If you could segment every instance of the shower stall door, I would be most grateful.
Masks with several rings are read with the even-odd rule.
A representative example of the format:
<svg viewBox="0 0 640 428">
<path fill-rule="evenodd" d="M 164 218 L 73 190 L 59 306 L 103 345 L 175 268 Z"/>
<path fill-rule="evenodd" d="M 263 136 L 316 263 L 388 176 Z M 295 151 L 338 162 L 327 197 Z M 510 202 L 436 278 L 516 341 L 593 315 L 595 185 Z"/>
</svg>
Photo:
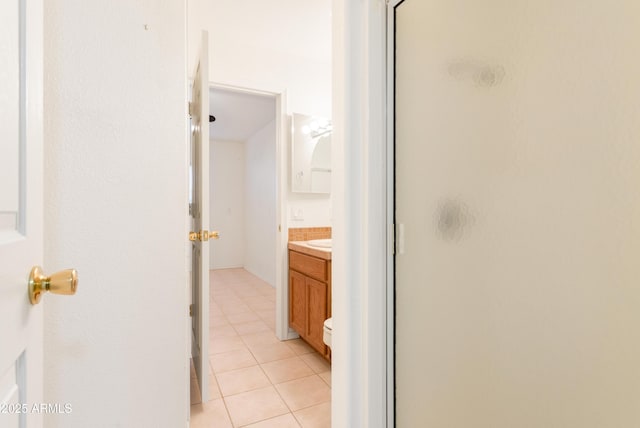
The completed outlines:
<svg viewBox="0 0 640 428">
<path fill-rule="evenodd" d="M 395 257 L 395 412 L 397 427 L 467 428 L 640 427 L 640 2 L 627 0 L 613 2 L 574 0 L 406 0 L 389 5 L 390 32 L 394 115 L 396 252 Z"/>
</svg>

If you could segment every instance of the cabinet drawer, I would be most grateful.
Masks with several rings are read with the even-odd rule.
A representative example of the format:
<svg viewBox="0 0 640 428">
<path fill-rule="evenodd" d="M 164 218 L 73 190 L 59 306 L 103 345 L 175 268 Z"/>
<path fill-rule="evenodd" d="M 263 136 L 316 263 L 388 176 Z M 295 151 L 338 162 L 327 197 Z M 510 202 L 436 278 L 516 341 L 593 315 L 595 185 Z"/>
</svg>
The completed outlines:
<svg viewBox="0 0 640 428">
<path fill-rule="evenodd" d="M 299 253 L 290 250 L 289 255 L 289 268 L 321 281 L 327 281 L 327 274 L 326 261 L 318 258 Z"/>
</svg>

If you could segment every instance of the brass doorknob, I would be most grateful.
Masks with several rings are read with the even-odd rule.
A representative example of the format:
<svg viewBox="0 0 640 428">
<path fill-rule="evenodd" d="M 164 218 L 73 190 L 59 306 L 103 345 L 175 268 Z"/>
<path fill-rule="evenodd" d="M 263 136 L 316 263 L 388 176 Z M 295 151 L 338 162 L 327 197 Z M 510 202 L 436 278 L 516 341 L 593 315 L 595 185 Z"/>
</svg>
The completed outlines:
<svg viewBox="0 0 640 428">
<path fill-rule="evenodd" d="M 210 239 L 219 239 L 220 236 L 218 231 L 211 231 L 203 230 L 199 232 L 190 232 L 189 235 L 189 240 L 192 241 L 207 241 Z"/>
<path fill-rule="evenodd" d="M 36 266 L 32 268 L 29 278 L 29 301 L 34 305 L 40 302 L 41 295 L 49 291 L 55 294 L 72 295 L 76 293 L 78 281 L 76 269 L 69 269 L 57 272 L 48 277 L 43 274 L 41 267 Z"/>
</svg>

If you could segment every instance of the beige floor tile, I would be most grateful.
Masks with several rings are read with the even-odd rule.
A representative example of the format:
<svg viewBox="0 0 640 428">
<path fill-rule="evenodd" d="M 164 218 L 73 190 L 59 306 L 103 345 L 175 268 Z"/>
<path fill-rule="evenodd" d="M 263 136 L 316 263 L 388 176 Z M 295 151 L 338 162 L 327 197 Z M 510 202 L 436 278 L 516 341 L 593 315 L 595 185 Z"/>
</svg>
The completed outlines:
<svg viewBox="0 0 640 428">
<path fill-rule="evenodd" d="M 242 312 L 244 313 L 231 314 L 226 317 L 229 323 L 233 324 L 237 324 L 260 320 L 259 315 L 253 312 Z"/>
<path fill-rule="evenodd" d="M 322 373 L 330 370 L 331 368 L 330 363 L 316 352 L 312 353 L 306 354 L 300 356 L 311 368 L 315 373 Z"/>
<path fill-rule="evenodd" d="M 300 339 L 282 342 L 275 337 L 275 288 L 241 268 L 211 271 L 210 359 L 209 369 L 215 371 L 216 375 L 211 375 L 209 387 L 212 402 L 192 404 L 192 419 L 191 428 L 212 427 L 292 428 L 307 427 L 330 427 L 330 390 L 331 378 L 330 365 L 307 344 Z M 196 385 L 193 397 L 200 402 L 200 392 Z M 195 371 L 190 367 L 191 378 L 195 377 Z M 291 409 L 287 407 L 286 399 L 290 401 Z"/>
<path fill-rule="evenodd" d="M 214 373 L 220 373 L 237 369 L 253 366 L 258 364 L 253 355 L 247 348 L 241 348 L 243 349 L 234 350 L 217 354 L 210 355 L 210 362 Z"/>
<path fill-rule="evenodd" d="M 275 342 L 277 343 L 257 344 L 248 344 L 249 348 L 256 359 L 259 363 L 263 363 L 290 358 L 295 356 L 294 352 L 284 342 Z"/>
<path fill-rule="evenodd" d="M 255 333 L 239 336 L 242 338 L 243 342 L 250 346 L 262 344 L 262 345 L 280 343 L 280 342 L 272 331 L 266 331 L 264 332 Z"/>
<path fill-rule="evenodd" d="M 231 428 L 233 427 L 225 406 L 223 399 L 217 399 L 205 403 L 193 405 L 191 407 L 191 411 L 190 428 L 208 428 L 212 427 L 221 428 Z"/>
<path fill-rule="evenodd" d="M 237 296 L 241 298 L 247 297 L 258 296 L 262 296 L 262 295 L 259 290 L 254 287 L 254 286 L 249 285 L 247 286 L 239 287 L 235 290 L 234 291 Z"/>
<path fill-rule="evenodd" d="M 244 428 L 300 428 L 300 424 L 298 423 L 296 419 L 291 413 L 287 413 L 287 414 L 245 426 Z"/>
<path fill-rule="evenodd" d="M 210 330 L 210 337 L 215 338 L 213 337 L 232 336 L 236 336 L 237 334 L 236 330 L 234 328 L 231 324 L 226 324 L 226 325 L 211 327 Z"/>
<path fill-rule="evenodd" d="M 215 301 L 212 300 L 210 303 L 210 316 L 218 316 L 222 315 L 222 312 L 220 308 Z"/>
<path fill-rule="evenodd" d="M 222 283 L 227 285 L 236 283 L 249 281 L 257 277 L 253 276 L 253 275 L 241 268 L 235 268 L 231 269 L 225 269 L 212 271 L 213 275 L 210 277 L 214 283 L 217 282 Z"/>
<path fill-rule="evenodd" d="M 209 352 L 210 355 L 241 349 L 246 348 L 246 344 L 241 338 L 240 336 L 231 336 L 227 337 L 216 337 L 210 341 Z"/>
<path fill-rule="evenodd" d="M 248 296 L 243 298 L 242 301 L 249 306 L 256 305 L 258 305 L 266 303 L 270 303 L 266 296 L 262 295 L 258 295 L 256 296 Z"/>
<path fill-rule="evenodd" d="M 256 333 L 265 331 L 269 331 L 269 326 L 261 320 L 256 320 L 258 321 L 253 321 L 242 323 L 237 324 L 233 324 L 233 327 L 239 335 L 244 335 Z"/>
<path fill-rule="evenodd" d="M 318 374 L 319 377 L 330 387 L 331 387 L 331 371 L 327 371 L 329 372 L 323 372 Z"/>
<path fill-rule="evenodd" d="M 260 291 L 262 295 L 267 296 L 274 296 L 274 298 L 276 294 L 276 290 L 275 287 L 274 287 L 269 284 L 262 282 L 263 283 L 256 284 L 256 288 Z"/>
<path fill-rule="evenodd" d="M 261 365 L 262 369 L 273 384 L 277 384 L 292 380 L 310 376 L 314 374 L 307 364 L 298 357 L 296 357 L 279 360 L 265 363 Z"/>
<path fill-rule="evenodd" d="M 265 323 L 271 331 L 275 333 L 276 324 L 275 319 L 270 319 L 272 320 L 264 320 Z"/>
<path fill-rule="evenodd" d="M 264 321 L 269 320 L 275 320 L 275 311 L 271 310 L 264 310 L 262 311 L 255 311 L 255 313 L 258 317 Z"/>
<path fill-rule="evenodd" d="M 251 367 L 244 368 L 216 374 L 218 384 L 223 396 L 225 397 L 265 387 L 270 385 L 270 382 L 260 367 L 256 365 Z"/>
<path fill-rule="evenodd" d="M 225 400 L 231 419 L 235 426 L 244 426 L 246 425 L 289 413 L 289 409 L 273 386 L 269 386 L 261 389 L 226 397 Z"/>
<path fill-rule="evenodd" d="M 315 351 L 313 348 L 301 339 L 295 339 L 293 340 L 287 340 L 285 343 L 292 348 L 296 355 L 301 355 L 305 354 L 314 353 Z"/>
<path fill-rule="evenodd" d="M 218 306 L 222 310 L 227 307 L 231 307 L 246 304 L 232 292 L 227 293 L 229 294 L 220 295 L 220 297 L 216 298 L 215 301 Z"/>
<path fill-rule="evenodd" d="M 252 310 L 250 307 L 243 303 L 240 303 L 236 304 L 232 304 L 221 306 L 221 308 L 222 312 L 226 315 L 242 313 L 247 312 L 251 312 Z"/>
<path fill-rule="evenodd" d="M 209 378 L 209 388 L 210 400 L 219 399 L 217 398 L 222 398 L 222 395 L 217 382 L 216 377 L 215 375 L 210 375 Z"/>
<path fill-rule="evenodd" d="M 215 283 L 211 285 L 210 298 L 215 301 L 227 298 L 232 298 L 234 299 L 238 297 L 233 293 L 233 290 L 228 287 L 223 287 Z"/>
<path fill-rule="evenodd" d="M 229 324 L 229 322 L 225 316 L 219 315 L 212 315 L 214 316 L 210 316 L 210 327 L 215 327 L 224 326 Z"/>
<path fill-rule="evenodd" d="M 248 306 L 254 311 L 262 311 L 271 310 L 275 312 L 275 302 L 269 301 L 267 301 L 269 300 L 258 303 L 247 303 Z"/>
<path fill-rule="evenodd" d="M 316 375 L 315 375 L 275 385 L 276 388 L 286 403 L 292 411 L 299 410 L 308 407 L 326 402 L 330 402 L 331 398 L 331 391 L 325 382 Z"/>
<path fill-rule="evenodd" d="M 294 412 L 295 417 L 303 428 L 331 428 L 331 402 L 328 402 L 307 408 Z"/>
</svg>

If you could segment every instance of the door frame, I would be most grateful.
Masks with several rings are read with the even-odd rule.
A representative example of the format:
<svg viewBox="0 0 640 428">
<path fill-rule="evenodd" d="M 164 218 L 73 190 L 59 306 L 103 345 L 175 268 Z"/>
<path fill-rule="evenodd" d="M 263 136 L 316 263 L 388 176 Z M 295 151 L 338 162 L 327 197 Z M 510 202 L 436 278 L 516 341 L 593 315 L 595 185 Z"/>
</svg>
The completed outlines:
<svg viewBox="0 0 640 428">
<path fill-rule="evenodd" d="M 392 190 L 392 147 L 388 139 L 387 106 L 387 1 L 349 2 L 333 0 L 333 101 L 332 106 L 334 127 L 332 152 L 335 162 L 332 186 L 335 191 L 333 196 L 332 307 L 333 322 L 332 353 L 332 426 L 365 426 L 373 428 L 393 426 L 393 216 L 393 206 L 389 204 Z"/>
<path fill-rule="evenodd" d="M 276 139 L 275 155 L 276 185 L 276 201 L 275 199 L 277 225 L 275 225 L 276 233 L 275 270 L 276 304 L 276 334 L 279 340 L 284 340 L 291 338 L 288 326 L 288 283 L 285 273 L 288 268 L 288 262 L 284 256 L 286 252 L 288 229 L 286 221 L 287 205 L 287 190 L 288 142 L 287 91 L 277 92 L 244 87 L 209 81 L 209 88 L 244 94 L 273 97 L 275 101 L 275 119 Z"/>
<path fill-rule="evenodd" d="M 392 244 L 388 247 L 387 256 L 387 284 L 386 288 L 387 300 L 387 362 L 388 372 L 387 395 L 387 423 L 390 427 L 395 426 L 395 304 L 395 267 L 396 237 L 401 231 L 396 228 L 395 213 L 395 33 L 395 8 L 406 0 L 388 0 L 386 11 L 385 43 L 386 47 L 386 97 L 385 104 L 387 113 L 386 118 L 387 131 L 385 144 L 386 148 L 387 177 L 387 218 L 389 222 L 392 239 Z M 397 238 L 403 239 L 402 235 Z"/>
</svg>

